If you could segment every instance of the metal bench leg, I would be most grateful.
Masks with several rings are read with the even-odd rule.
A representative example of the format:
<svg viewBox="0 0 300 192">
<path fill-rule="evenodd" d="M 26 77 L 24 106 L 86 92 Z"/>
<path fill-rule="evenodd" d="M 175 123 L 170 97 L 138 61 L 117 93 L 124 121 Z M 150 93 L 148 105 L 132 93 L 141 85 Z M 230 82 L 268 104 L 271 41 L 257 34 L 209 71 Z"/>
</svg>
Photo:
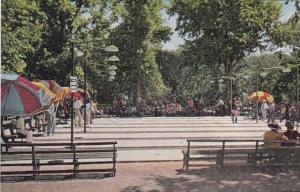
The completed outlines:
<svg viewBox="0 0 300 192">
<path fill-rule="evenodd" d="M 186 161 L 184 162 L 186 162 L 185 167 L 186 165 L 186 171 L 188 171 L 189 165 L 189 157 L 186 157 Z"/>
<path fill-rule="evenodd" d="M 224 155 L 222 153 L 218 153 L 216 157 L 216 166 L 219 167 L 223 167 L 224 165 Z"/>
<path fill-rule="evenodd" d="M 79 161 L 76 157 L 74 164 L 74 170 L 73 168 L 74 172 L 73 170 L 74 174 L 74 177 L 76 177 L 78 172 L 79 166 Z"/>
</svg>

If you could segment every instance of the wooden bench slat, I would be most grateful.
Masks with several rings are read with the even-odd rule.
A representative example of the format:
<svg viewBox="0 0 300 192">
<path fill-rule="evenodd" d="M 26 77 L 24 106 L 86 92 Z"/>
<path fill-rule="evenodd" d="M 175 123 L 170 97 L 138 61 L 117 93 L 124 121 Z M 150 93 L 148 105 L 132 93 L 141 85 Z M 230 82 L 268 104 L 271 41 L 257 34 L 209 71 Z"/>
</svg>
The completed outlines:
<svg viewBox="0 0 300 192">
<path fill-rule="evenodd" d="M 188 148 L 183 150 L 182 151 L 184 156 L 183 161 L 183 166 L 187 171 L 189 166 L 193 166 L 190 162 L 210 160 L 215 160 L 217 166 L 231 165 L 235 164 L 260 166 L 260 164 L 276 164 L 273 162 L 277 161 L 278 155 L 284 156 L 288 155 L 286 164 L 294 163 L 296 166 L 298 162 L 297 158 L 299 158 L 299 164 L 300 162 L 300 147 L 296 145 L 297 146 L 284 146 L 277 149 L 272 149 L 264 148 L 263 141 L 261 140 L 244 140 L 222 139 L 188 139 Z M 283 141 L 270 141 L 272 142 L 281 143 Z M 212 145 L 208 144 L 211 142 L 215 144 Z M 296 143 L 298 141 L 291 141 Z M 246 144 L 247 141 L 250 144 Z M 238 143 L 242 143 L 241 145 Z"/>
<path fill-rule="evenodd" d="M 7 152 L 2 152 L 2 162 L 3 167 L 23 166 L 29 166 L 36 167 L 36 171 L 30 170 L 32 171 L 9 171 L 3 170 L 2 175 L 30 174 L 57 173 L 64 173 L 97 172 L 106 172 L 111 174 L 111 176 L 114 176 L 116 171 L 115 166 L 117 154 L 117 151 L 115 147 L 116 142 L 97 142 L 95 143 L 82 143 L 78 144 L 81 147 L 77 147 L 77 142 L 73 145 L 69 143 L 41 143 L 27 144 L 29 143 L 21 144 L 8 144 L 7 146 L 11 147 L 11 150 Z M 106 167 L 110 164 L 112 168 L 108 169 L 108 168 L 103 169 L 99 168 L 92 168 L 88 169 L 80 166 L 81 165 L 92 165 L 92 164 L 96 165 L 97 164 L 102 165 Z M 72 169 L 68 168 L 62 168 L 61 170 L 55 169 L 47 169 L 47 167 L 54 165 L 72 165 Z M 28 160 L 30 162 L 24 162 Z M 76 159 L 74 162 L 74 158 Z"/>
</svg>

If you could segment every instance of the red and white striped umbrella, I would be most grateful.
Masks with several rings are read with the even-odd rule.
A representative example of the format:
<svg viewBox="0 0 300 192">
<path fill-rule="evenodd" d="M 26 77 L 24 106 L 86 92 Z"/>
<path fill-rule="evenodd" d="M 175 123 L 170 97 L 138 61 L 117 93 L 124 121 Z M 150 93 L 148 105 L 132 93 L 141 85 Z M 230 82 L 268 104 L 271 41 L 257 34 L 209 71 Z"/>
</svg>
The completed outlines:
<svg viewBox="0 0 300 192">
<path fill-rule="evenodd" d="M 42 89 L 18 74 L 1 74 L 1 114 L 4 116 L 8 115 L 25 116 L 30 115 L 37 112 L 42 109 L 45 105 L 49 103 L 49 99 L 51 99 Z"/>
</svg>

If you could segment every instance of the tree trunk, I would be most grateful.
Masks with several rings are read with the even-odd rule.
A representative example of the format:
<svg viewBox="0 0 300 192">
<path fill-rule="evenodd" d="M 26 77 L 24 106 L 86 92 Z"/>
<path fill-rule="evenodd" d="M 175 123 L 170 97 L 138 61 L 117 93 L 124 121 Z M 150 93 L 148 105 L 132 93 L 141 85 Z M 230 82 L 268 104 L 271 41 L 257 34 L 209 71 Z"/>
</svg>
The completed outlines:
<svg viewBox="0 0 300 192">
<path fill-rule="evenodd" d="M 139 77 L 137 78 L 136 87 L 136 103 L 135 103 L 137 108 L 138 108 L 140 100 L 141 94 L 141 82 Z"/>
<path fill-rule="evenodd" d="M 230 83 L 231 83 L 230 81 L 232 80 L 228 79 L 224 79 L 225 85 L 226 83 L 224 94 L 224 100 L 229 101 L 230 101 L 230 85 L 231 87 Z M 227 65 L 225 62 L 224 66 L 225 70 L 225 75 L 227 78 L 230 74 L 231 69 L 230 67 L 231 65 L 227 63 Z M 227 103 L 228 105 L 230 104 L 228 103 Z"/>
</svg>

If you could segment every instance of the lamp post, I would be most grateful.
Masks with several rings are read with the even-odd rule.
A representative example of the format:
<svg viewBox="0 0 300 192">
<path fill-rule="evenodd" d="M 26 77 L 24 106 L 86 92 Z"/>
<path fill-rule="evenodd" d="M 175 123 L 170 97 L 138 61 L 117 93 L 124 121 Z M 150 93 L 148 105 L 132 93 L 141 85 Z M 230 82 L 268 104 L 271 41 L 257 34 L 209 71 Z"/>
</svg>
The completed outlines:
<svg viewBox="0 0 300 192">
<path fill-rule="evenodd" d="M 87 70 L 87 65 L 85 61 L 84 64 L 84 133 L 86 133 L 86 103 L 87 99 L 86 98 L 87 94 L 86 89 L 87 80 L 86 76 Z M 74 102 L 74 98 L 72 93 L 71 96 L 71 143 L 75 142 L 74 141 L 74 106 L 73 108 Z M 74 51 L 75 43 L 73 42 L 71 43 L 72 69 L 72 76 L 75 76 L 75 62 Z M 92 46 L 101 49 L 107 52 L 118 52 L 119 50 L 116 46 L 112 45 L 105 47 L 100 47 Z M 81 43 L 76 43 L 76 45 L 81 45 L 85 46 L 83 45 L 90 42 L 83 42 Z M 115 56 L 111 56 L 113 60 L 113 61 L 118 60 L 119 60 L 119 58 Z M 94 42 L 93 40 L 92 42 Z"/>
<path fill-rule="evenodd" d="M 75 142 L 74 141 L 74 121 L 73 123 L 74 108 L 73 104 L 74 102 L 73 93 L 71 93 L 71 143 Z M 74 44 L 73 42 L 71 46 L 72 54 L 72 76 L 76 75 L 75 74 L 75 67 L 74 52 Z"/>
<path fill-rule="evenodd" d="M 87 93 L 86 88 L 87 80 L 86 75 L 87 77 L 87 66 L 85 61 L 84 64 L 84 96 L 84 133 L 86 133 L 86 126 L 87 122 L 86 113 L 86 107 L 87 101 L 86 97 Z M 97 48 L 105 51 L 106 52 L 110 52 L 115 53 L 119 51 L 118 47 L 114 46 L 115 45 L 109 45 L 111 46 L 103 47 L 95 47 Z M 113 55 L 114 56 L 110 56 L 106 61 L 113 61 L 111 62 L 119 61 L 119 58 L 117 56 Z M 116 75 L 116 72 L 111 70 L 110 72 Z M 117 68 L 115 67 L 114 69 L 116 70 Z M 94 74 L 93 77 L 95 76 Z M 93 81 L 94 83 L 94 78 Z M 93 91 L 94 93 L 94 90 Z"/>
<path fill-rule="evenodd" d="M 233 93 L 233 80 L 234 82 L 235 78 L 231 76 L 222 76 L 220 80 L 219 79 L 219 83 L 223 83 L 224 81 L 224 79 L 229 79 L 230 81 L 230 100 L 231 98 L 230 107 L 230 114 L 232 111 L 232 107 Z"/>
<path fill-rule="evenodd" d="M 299 129 L 299 70 L 300 64 L 296 64 L 298 65 L 288 65 L 287 68 L 284 69 L 284 72 L 288 73 L 292 71 L 291 70 L 292 68 L 296 68 L 296 127 L 298 131 Z"/>
</svg>

